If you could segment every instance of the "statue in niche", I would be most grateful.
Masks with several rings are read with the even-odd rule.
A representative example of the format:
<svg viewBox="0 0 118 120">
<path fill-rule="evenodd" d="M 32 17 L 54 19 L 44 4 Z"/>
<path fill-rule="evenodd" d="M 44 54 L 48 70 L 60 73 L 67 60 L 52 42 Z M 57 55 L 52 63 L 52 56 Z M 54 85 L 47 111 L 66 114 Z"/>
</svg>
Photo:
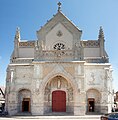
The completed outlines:
<svg viewBox="0 0 118 120">
<path fill-rule="evenodd" d="M 57 88 L 60 89 L 61 87 L 61 77 L 60 76 L 56 76 L 58 77 L 54 80 L 57 80 L 55 81 L 57 85 Z"/>
<path fill-rule="evenodd" d="M 57 88 L 60 89 L 61 87 L 61 83 L 60 79 L 58 79 L 57 84 Z"/>
</svg>

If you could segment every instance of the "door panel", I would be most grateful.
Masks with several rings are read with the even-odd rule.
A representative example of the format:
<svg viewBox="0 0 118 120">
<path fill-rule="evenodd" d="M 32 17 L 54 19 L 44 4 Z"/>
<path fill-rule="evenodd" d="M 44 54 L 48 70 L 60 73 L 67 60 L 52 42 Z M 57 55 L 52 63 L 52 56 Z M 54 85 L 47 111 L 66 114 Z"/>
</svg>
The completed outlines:
<svg viewBox="0 0 118 120">
<path fill-rule="evenodd" d="M 54 91 L 52 94 L 52 111 L 55 112 L 66 112 L 66 93 L 63 91 Z"/>
<path fill-rule="evenodd" d="M 24 98 L 22 102 L 22 112 L 30 112 L 30 99 L 28 98 Z"/>
</svg>

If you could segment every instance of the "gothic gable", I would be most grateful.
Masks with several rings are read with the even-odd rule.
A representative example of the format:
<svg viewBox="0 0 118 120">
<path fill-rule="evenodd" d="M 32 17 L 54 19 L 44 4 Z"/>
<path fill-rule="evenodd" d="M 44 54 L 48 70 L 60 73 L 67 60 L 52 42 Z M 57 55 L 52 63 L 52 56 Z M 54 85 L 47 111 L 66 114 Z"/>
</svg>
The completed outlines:
<svg viewBox="0 0 118 120">
<path fill-rule="evenodd" d="M 58 12 L 51 20 L 50 20 L 38 31 L 37 32 L 38 41 L 36 41 L 35 48 L 35 55 L 34 59 L 37 60 L 49 60 L 47 61 L 54 60 L 58 61 L 61 60 L 69 61 L 72 60 L 82 60 L 83 58 L 82 46 L 80 40 L 81 42 L 81 37 L 82 31 L 77 28 L 70 20 L 59 11 Z"/>
<path fill-rule="evenodd" d="M 63 26 L 66 26 L 64 27 L 74 35 L 75 33 L 78 37 L 76 38 L 80 40 L 82 32 L 82 31 L 77 28 L 65 15 L 64 16 L 62 12 L 58 11 L 59 12 L 55 15 L 54 16 L 54 17 L 47 22 L 38 32 L 37 30 L 37 34 L 38 40 L 45 40 L 45 38 L 46 34 L 50 31 L 59 23 L 63 24 Z"/>
</svg>

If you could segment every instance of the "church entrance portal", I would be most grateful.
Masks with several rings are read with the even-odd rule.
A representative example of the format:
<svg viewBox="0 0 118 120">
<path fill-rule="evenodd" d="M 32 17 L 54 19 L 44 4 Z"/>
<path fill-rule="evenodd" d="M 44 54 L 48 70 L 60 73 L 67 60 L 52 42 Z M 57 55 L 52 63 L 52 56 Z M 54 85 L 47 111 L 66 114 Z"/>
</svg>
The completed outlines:
<svg viewBox="0 0 118 120">
<path fill-rule="evenodd" d="M 30 98 L 24 98 L 22 102 L 22 112 L 30 112 Z"/>
<path fill-rule="evenodd" d="M 66 112 L 66 92 L 58 90 L 57 91 L 53 91 L 52 94 L 52 112 Z"/>
</svg>

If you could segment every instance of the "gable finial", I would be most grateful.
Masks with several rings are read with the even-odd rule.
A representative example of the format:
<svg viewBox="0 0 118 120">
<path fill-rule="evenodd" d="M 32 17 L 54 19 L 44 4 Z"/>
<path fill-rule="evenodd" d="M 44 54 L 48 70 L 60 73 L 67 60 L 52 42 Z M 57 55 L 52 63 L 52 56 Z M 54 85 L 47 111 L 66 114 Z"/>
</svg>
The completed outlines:
<svg viewBox="0 0 118 120">
<path fill-rule="evenodd" d="M 58 2 L 58 11 L 61 11 L 61 2 Z"/>
<path fill-rule="evenodd" d="M 102 38 L 104 39 L 104 34 L 102 26 L 100 26 L 99 35 L 98 37 L 99 39 Z"/>
<path fill-rule="evenodd" d="M 16 39 L 20 39 L 20 29 L 21 28 L 17 27 L 15 37 Z"/>
</svg>

